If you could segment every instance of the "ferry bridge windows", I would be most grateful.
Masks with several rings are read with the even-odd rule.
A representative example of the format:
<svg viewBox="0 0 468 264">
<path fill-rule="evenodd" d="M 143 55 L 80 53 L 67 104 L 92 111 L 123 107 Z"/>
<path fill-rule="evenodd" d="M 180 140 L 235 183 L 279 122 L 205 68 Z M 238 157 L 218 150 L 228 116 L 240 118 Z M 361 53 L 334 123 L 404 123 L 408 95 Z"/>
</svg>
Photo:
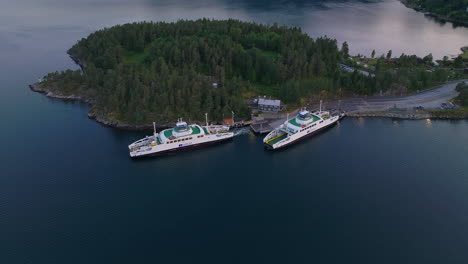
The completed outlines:
<svg viewBox="0 0 468 264">
<path fill-rule="evenodd" d="M 300 132 L 302 132 L 306 130 L 315 126 L 317 125 L 315 124 L 313 124 L 300 130 Z"/>
</svg>

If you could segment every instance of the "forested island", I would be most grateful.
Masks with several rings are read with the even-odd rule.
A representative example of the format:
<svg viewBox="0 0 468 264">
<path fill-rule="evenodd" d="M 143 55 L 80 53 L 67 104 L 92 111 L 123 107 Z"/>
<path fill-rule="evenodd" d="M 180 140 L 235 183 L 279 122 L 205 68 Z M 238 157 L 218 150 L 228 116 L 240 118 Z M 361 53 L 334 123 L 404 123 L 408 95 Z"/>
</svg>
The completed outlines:
<svg viewBox="0 0 468 264">
<path fill-rule="evenodd" d="M 119 25 L 100 30 L 77 42 L 67 53 L 82 67 L 75 71 L 69 70 L 47 74 L 42 81 L 34 86 L 36 90 L 49 93 L 56 97 L 78 99 L 93 103 L 89 114 L 101 121 L 116 125 L 123 124 L 134 126 L 149 124 L 155 119 L 160 123 L 170 123 L 180 116 L 190 121 L 201 121 L 207 112 L 214 121 L 231 115 L 232 110 L 239 116 L 247 117 L 251 113 L 245 102 L 259 95 L 265 95 L 283 100 L 287 104 L 298 106 L 319 98 L 339 98 L 348 96 L 405 93 L 415 92 L 447 80 L 451 73 L 445 68 L 433 68 L 434 64 L 431 55 L 421 58 L 403 54 L 394 60 L 390 50 L 386 55 L 371 57 L 369 74 L 362 74 L 359 70 L 345 71 L 340 65 L 345 64 L 359 67 L 356 57 L 349 56 L 349 48 L 346 42 L 339 48 L 336 40 L 325 37 L 313 39 L 298 28 L 274 25 L 265 25 L 235 20 L 217 20 L 202 19 L 194 21 L 182 20 L 174 23 L 160 22 L 144 22 Z"/>
<path fill-rule="evenodd" d="M 468 26 L 468 0 L 402 0 L 403 3 L 410 7 L 419 11 L 427 12 L 427 13 L 440 19 L 450 21 L 467 26 Z"/>
</svg>

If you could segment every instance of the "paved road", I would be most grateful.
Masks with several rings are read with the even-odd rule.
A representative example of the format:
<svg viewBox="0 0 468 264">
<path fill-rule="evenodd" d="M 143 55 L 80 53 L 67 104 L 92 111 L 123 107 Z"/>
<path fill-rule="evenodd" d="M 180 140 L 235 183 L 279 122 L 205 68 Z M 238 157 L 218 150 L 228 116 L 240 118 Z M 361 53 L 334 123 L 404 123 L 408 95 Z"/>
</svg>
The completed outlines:
<svg viewBox="0 0 468 264">
<path fill-rule="evenodd" d="M 455 82 L 449 83 L 436 88 L 412 95 L 399 97 L 382 97 L 360 98 L 345 99 L 340 101 L 334 101 L 327 104 L 325 108 L 339 108 L 348 112 L 379 111 L 387 110 L 394 107 L 411 109 L 416 106 L 422 106 L 427 109 L 438 109 L 442 103 L 446 103 L 451 99 L 455 98 L 459 93 L 454 90 L 457 84 L 462 81 L 468 81 L 467 79 Z"/>
</svg>

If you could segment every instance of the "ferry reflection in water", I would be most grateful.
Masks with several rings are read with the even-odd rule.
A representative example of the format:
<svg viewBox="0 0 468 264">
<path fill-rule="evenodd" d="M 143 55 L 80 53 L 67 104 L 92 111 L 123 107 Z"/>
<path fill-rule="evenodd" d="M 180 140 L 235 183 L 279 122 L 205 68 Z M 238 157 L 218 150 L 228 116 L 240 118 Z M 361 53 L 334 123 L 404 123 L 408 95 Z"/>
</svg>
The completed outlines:
<svg viewBox="0 0 468 264">
<path fill-rule="evenodd" d="M 429 128 L 432 126 L 432 122 L 431 119 L 426 119 L 426 127 Z"/>
<path fill-rule="evenodd" d="M 359 126 L 360 127 L 364 127 L 365 123 L 365 118 L 361 117 L 360 117 L 356 120 L 359 122 L 357 122 Z"/>
</svg>

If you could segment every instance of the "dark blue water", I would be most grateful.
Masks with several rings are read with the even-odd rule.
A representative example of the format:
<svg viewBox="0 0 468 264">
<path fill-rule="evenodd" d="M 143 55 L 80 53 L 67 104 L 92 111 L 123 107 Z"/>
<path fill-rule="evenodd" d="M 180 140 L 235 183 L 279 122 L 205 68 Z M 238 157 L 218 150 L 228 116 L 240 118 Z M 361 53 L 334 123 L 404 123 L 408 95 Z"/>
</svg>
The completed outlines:
<svg viewBox="0 0 468 264">
<path fill-rule="evenodd" d="M 46 72 L 75 67 L 64 53 L 76 40 L 103 26 L 144 19 L 172 20 L 204 16 L 242 18 L 264 22 L 277 20 L 293 25 L 301 25 L 312 35 L 323 33 L 339 38 L 347 37 L 349 28 L 362 28 L 362 32 L 353 32 L 371 43 L 349 41 L 356 52 L 372 50 L 372 46 L 386 46 L 386 34 L 372 35 L 374 26 L 400 32 L 403 40 L 395 49 L 416 50 L 427 49 L 424 43 L 410 41 L 413 26 L 431 36 L 428 41 L 434 54 L 451 54 L 468 38 L 467 30 L 438 24 L 392 1 L 370 3 L 356 2 L 268 2 L 264 6 L 246 1 L 215 1 L 198 4 L 192 1 L 85 1 L 21 0 L 15 3 L 5 3 L 0 12 L 0 108 L 2 146 L 0 153 L 0 263 L 313 263 L 467 263 L 468 256 L 468 121 L 395 121 L 388 119 L 346 119 L 326 132 L 282 152 L 265 152 L 262 147 L 262 138 L 246 133 L 223 145 L 173 156 L 135 161 L 129 160 L 126 145 L 144 134 L 104 128 L 86 117 L 88 106 L 52 100 L 28 90 L 27 85 Z M 431 39 L 443 37 L 452 40 L 442 46 Z M 396 14 L 405 19 L 382 21 L 383 17 Z"/>
</svg>

